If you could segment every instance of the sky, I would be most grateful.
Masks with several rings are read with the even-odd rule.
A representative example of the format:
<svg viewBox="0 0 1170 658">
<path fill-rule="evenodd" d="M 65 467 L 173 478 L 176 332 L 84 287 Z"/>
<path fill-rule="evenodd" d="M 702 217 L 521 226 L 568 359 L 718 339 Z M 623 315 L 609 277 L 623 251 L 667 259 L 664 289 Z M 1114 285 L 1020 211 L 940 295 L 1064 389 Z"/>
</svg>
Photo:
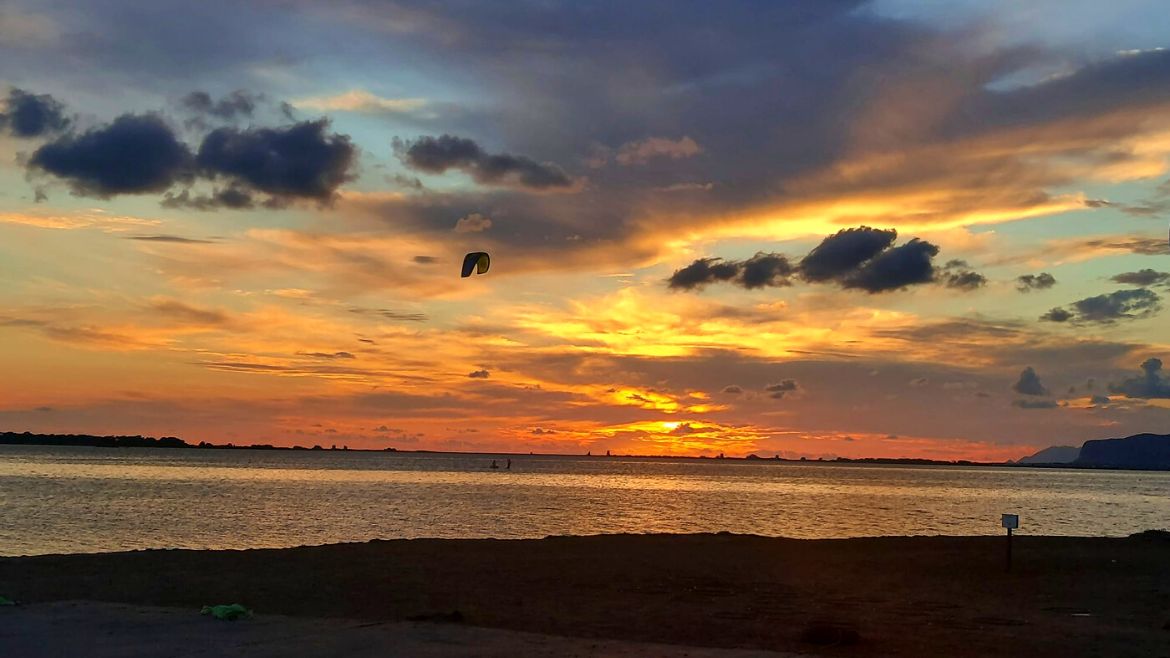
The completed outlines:
<svg viewBox="0 0 1170 658">
<path fill-rule="evenodd" d="M 454 2 L 261 0 L 227 3 L 9 0 L 0 14 L 0 430 L 179 436 L 191 442 L 517 452 L 1004 460 L 1090 439 L 1170 430 L 1170 248 L 1170 49 L 1170 6 L 1154 1 L 1013 2 L 835 1 Z M 492 254 L 490 272 L 460 279 L 462 257 L 473 250 Z"/>
</svg>

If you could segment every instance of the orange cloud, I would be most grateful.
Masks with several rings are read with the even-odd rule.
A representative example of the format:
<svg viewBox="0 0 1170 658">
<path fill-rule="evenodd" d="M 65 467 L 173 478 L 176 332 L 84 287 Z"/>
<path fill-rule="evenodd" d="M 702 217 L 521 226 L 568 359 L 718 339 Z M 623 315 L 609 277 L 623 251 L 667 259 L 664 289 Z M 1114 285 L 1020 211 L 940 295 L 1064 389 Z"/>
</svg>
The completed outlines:
<svg viewBox="0 0 1170 658">
<path fill-rule="evenodd" d="M 94 229 L 110 233 L 116 233 L 160 226 L 161 220 L 109 214 L 104 209 L 90 209 L 85 211 L 68 212 L 38 211 L 14 212 L 0 212 L 0 224 L 8 224 L 58 230 Z"/>
</svg>

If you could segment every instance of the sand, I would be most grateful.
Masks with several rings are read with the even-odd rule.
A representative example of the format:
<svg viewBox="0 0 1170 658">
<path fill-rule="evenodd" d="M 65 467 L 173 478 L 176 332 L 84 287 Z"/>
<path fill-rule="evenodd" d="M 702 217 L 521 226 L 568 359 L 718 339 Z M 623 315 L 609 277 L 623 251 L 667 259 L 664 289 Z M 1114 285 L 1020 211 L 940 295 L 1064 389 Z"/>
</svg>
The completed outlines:
<svg viewBox="0 0 1170 658">
<path fill-rule="evenodd" d="M 1127 539 L 1016 537 L 1014 570 L 1004 572 L 1004 538 L 887 538 L 836 540 L 797 540 L 710 534 L 706 535 L 624 535 L 523 540 L 402 540 L 288 549 L 236 551 L 146 551 L 112 554 L 0 558 L 0 594 L 30 604 L 73 599 L 193 609 L 208 603 L 240 602 L 265 615 L 373 621 L 443 620 L 458 610 L 459 625 L 583 638 L 847 656 L 1170 656 L 1170 541 L 1157 537 Z"/>
<path fill-rule="evenodd" d="M 151 607 L 86 601 L 33 604 L 0 612 L 0 651 L 5 655 L 23 658 L 165 656 L 169 658 L 217 658 L 225 656 L 247 656 L 251 658 L 335 658 L 384 658 L 396 656 L 415 658 L 629 658 L 647 656 L 699 658 L 798 658 L 796 654 L 743 650 L 692 648 L 658 644 L 572 638 L 450 624 L 297 618 L 277 615 L 260 615 L 246 621 L 224 622 L 198 616 L 192 609 Z"/>
</svg>

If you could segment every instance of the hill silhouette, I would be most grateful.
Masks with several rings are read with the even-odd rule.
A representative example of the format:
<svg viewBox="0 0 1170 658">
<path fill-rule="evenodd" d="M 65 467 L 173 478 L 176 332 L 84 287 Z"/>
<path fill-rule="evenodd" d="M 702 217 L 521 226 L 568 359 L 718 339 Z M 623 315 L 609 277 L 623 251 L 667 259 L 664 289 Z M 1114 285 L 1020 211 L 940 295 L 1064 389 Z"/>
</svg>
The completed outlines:
<svg viewBox="0 0 1170 658">
<path fill-rule="evenodd" d="M 1039 451 L 1029 456 L 1021 458 L 1018 463 L 1023 465 L 1032 464 L 1065 464 L 1074 462 L 1079 456 L 1080 452 L 1080 448 L 1075 446 L 1053 446 Z"/>
<path fill-rule="evenodd" d="M 1128 437 L 1086 441 L 1081 448 L 1079 457 L 1072 463 L 1077 466 L 1147 470 L 1161 470 L 1170 469 L 1170 435 L 1161 435 L 1144 433 Z"/>
</svg>

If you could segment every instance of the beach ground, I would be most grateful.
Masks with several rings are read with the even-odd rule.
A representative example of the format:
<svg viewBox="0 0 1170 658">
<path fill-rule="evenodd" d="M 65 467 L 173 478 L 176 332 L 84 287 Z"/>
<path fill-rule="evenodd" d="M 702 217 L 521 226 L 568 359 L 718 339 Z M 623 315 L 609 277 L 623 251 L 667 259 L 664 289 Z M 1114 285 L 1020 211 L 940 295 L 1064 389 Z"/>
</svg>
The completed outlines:
<svg viewBox="0 0 1170 658">
<path fill-rule="evenodd" d="M 446 623 L 406 622 L 376 622 L 263 615 L 245 620 L 226 622 L 200 616 L 194 608 L 164 608 L 84 601 L 33 604 L 0 612 L 0 644 L 4 655 L 34 658 L 159 656 L 186 658 L 245 656 L 252 658 L 336 658 L 384 658 L 398 656 L 416 658 L 608 658 L 655 656 L 666 658 L 798 658 L 793 654 L 749 650 L 679 647 L 671 645 L 563 637 Z"/>
<path fill-rule="evenodd" d="M 205 604 L 239 602 L 257 611 L 259 621 L 272 614 L 299 618 L 388 622 L 458 620 L 453 626 L 511 630 L 575 638 L 847 656 L 1142 656 L 1170 656 L 1170 541 L 1158 534 L 1125 539 L 1016 537 L 1012 572 L 1005 571 L 1003 537 L 940 537 L 803 540 L 708 534 L 704 535 L 622 535 L 515 540 L 402 540 L 284 549 L 236 551 L 165 550 L 107 554 L 0 558 L 0 595 L 22 601 L 33 612 L 46 602 L 82 600 L 180 608 L 187 614 Z M 356 633 L 352 621 L 332 622 L 338 638 Z M 105 636 L 94 635 L 92 647 L 102 648 Z M 48 624 L 57 612 L 45 607 Z"/>
</svg>

